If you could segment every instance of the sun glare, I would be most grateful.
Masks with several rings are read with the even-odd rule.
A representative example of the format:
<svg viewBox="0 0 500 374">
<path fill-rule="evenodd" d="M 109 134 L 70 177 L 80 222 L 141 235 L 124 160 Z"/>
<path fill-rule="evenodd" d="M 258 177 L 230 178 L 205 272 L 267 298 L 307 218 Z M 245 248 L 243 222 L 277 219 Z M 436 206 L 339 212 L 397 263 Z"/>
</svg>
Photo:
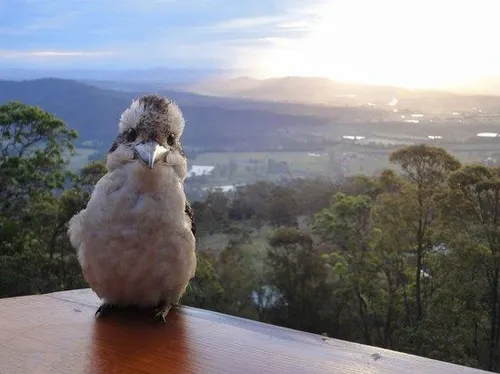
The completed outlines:
<svg viewBox="0 0 500 374">
<path fill-rule="evenodd" d="M 490 0 L 461 1 L 451 0 L 342 0 L 331 0 L 316 9 L 317 21 L 311 25 L 309 34 L 298 39 L 273 38 L 267 41 L 273 46 L 263 50 L 258 59 L 260 76 L 280 76 L 291 75 L 328 77 L 337 80 L 373 84 L 387 84 L 415 88 L 438 88 L 463 82 L 486 75 L 500 74 L 500 54 L 495 46 L 495 37 L 500 30 L 499 24 L 495 20 L 497 12 L 500 8 L 500 1 Z"/>
</svg>

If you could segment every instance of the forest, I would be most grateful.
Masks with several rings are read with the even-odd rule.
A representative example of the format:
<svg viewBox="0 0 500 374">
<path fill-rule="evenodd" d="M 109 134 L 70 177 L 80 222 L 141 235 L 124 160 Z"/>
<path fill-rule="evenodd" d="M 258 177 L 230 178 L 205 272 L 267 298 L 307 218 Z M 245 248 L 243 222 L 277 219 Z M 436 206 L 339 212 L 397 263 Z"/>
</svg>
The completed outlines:
<svg viewBox="0 0 500 374">
<path fill-rule="evenodd" d="M 198 248 L 198 270 L 183 300 L 183 304 L 347 340 L 493 371 L 500 372 L 500 209 L 500 168 L 481 164 L 463 164 L 442 148 L 416 144 L 396 149 L 389 157 L 399 172 L 387 169 L 375 176 L 360 175 L 339 180 L 324 178 L 283 180 L 278 183 L 260 182 L 240 187 L 229 195 L 214 190 L 204 200 L 192 202 L 197 226 L 197 238 L 202 244 L 212 237 L 223 235 L 228 239 L 223 249 L 202 245 Z M 68 220 L 85 206 L 94 184 L 106 171 L 102 161 L 92 162 L 77 173 L 68 169 L 63 155 L 73 152 L 78 135 L 50 112 L 18 102 L 10 102 L 0 107 L 0 298 L 88 287 L 82 277 L 76 255 L 66 233 Z"/>
</svg>

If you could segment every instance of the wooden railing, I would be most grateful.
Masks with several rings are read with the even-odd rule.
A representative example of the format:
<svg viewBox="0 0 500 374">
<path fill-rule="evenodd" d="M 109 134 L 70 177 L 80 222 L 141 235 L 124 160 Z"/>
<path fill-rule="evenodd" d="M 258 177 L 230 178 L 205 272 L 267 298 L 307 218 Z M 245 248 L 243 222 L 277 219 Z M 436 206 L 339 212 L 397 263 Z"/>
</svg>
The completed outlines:
<svg viewBox="0 0 500 374">
<path fill-rule="evenodd" d="M 408 373 L 463 374 L 484 373 L 478 370 L 373 347 L 328 338 L 189 307 L 173 309 L 166 324 L 162 325 L 148 319 L 129 316 L 111 315 L 98 320 L 93 315 L 100 302 L 91 290 L 85 289 L 50 294 L 0 299 L 0 374 L 35 373 L 65 374 L 76 373 L 218 373 L 238 374 L 243 373 L 333 373 L 360 374 L 383 373 L 404 374 Z"/>
</svg>

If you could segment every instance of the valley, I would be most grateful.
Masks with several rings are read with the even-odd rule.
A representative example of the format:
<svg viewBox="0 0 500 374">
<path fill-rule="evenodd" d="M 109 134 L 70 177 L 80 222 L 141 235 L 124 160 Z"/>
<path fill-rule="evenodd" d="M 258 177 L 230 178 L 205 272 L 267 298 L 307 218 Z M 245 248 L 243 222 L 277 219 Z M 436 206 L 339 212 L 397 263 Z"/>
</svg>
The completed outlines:
<svg viewBox="0 0 500 374">
<path fill-rule="evenodd" d="M 466 95 L 438 92 L 415 92 L 398 88 L 339 84 L 323 79 L 291 78 L 275 79 L 264 82 L 248 79 L 230 80 L 222 79 L 195 86 L 178 85 L 165 87 L 161 83 L 141 82 L 119 84 L 113 81 L 99 80 L 82 81 L 56 78 L 42 78 L 32 80 L 0 81 L 0 103 L 16 100 L 32 105 L 37 105 L 55 114 L 78 132 L 77 155 L 67 159 L 72 170 L 82 169 L 88 162 L 103 160 L 117 133 L 117 124 L 122 110 L 129 105 L 132 99 L 147 92 L 157 92 L 178 102 L 183 110 L 186 121 L 183 145 L 191 167 L 211 167 L 210 173 L 194 173 L 187 179 L 187 189 L 191 198 L 202 199 L 208 191 L 218 188 L 225 190 L 262 180 L 277 182 L 288 179 L 324 176 L 337 179 L 361 173 L 374 176 L 385 168 L 394 168 L 388 161 L 389 154 L 398 147 L 420 143 L 432 144 L 446 149 L 464 163 L 483 162 L 500 163 L 499 151 L 500 137 L 478 137 L 479 133 L 497 133 L 500 128 L 500 98 L 496 96 Z M 306 100 L 286 101 L 291 88 L 298 99 L 297 90 L 327 92 L 325 97 L 334 98 L 327 103 L 315 102 L 309 94 Z M 356 96 L 340 95 L 341 92 L 356 92 Z M 272 99 L 264 92 L 275 92 Z M 227 87 L 223 93 L 215 87 Z"/>
</svg>

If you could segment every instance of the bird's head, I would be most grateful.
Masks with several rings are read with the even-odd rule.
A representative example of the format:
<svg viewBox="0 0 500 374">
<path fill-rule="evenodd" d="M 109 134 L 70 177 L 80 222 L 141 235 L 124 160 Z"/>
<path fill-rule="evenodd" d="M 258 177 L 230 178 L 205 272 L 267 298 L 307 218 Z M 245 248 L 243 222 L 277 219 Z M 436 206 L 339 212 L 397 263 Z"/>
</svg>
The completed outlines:
<svg viewBox="0 0 500 374">
<path fill-rule="evenodd" d="M 157 95 L 146 95 L 132 101 L 131 105 L 121 115 L 119 126 L 119 134 L 108 154 L 108 166 L 112 168 L 124 163 L 134 161 L 142 162 L 146 168 L 153 169 L 160 163 L 166 163 L 175 168 L 184 168 L 186 162 L 180 139 L 184 129 L 185 123 L 182 112 L 176 103 L 164 97 Z"/>
</svg>

